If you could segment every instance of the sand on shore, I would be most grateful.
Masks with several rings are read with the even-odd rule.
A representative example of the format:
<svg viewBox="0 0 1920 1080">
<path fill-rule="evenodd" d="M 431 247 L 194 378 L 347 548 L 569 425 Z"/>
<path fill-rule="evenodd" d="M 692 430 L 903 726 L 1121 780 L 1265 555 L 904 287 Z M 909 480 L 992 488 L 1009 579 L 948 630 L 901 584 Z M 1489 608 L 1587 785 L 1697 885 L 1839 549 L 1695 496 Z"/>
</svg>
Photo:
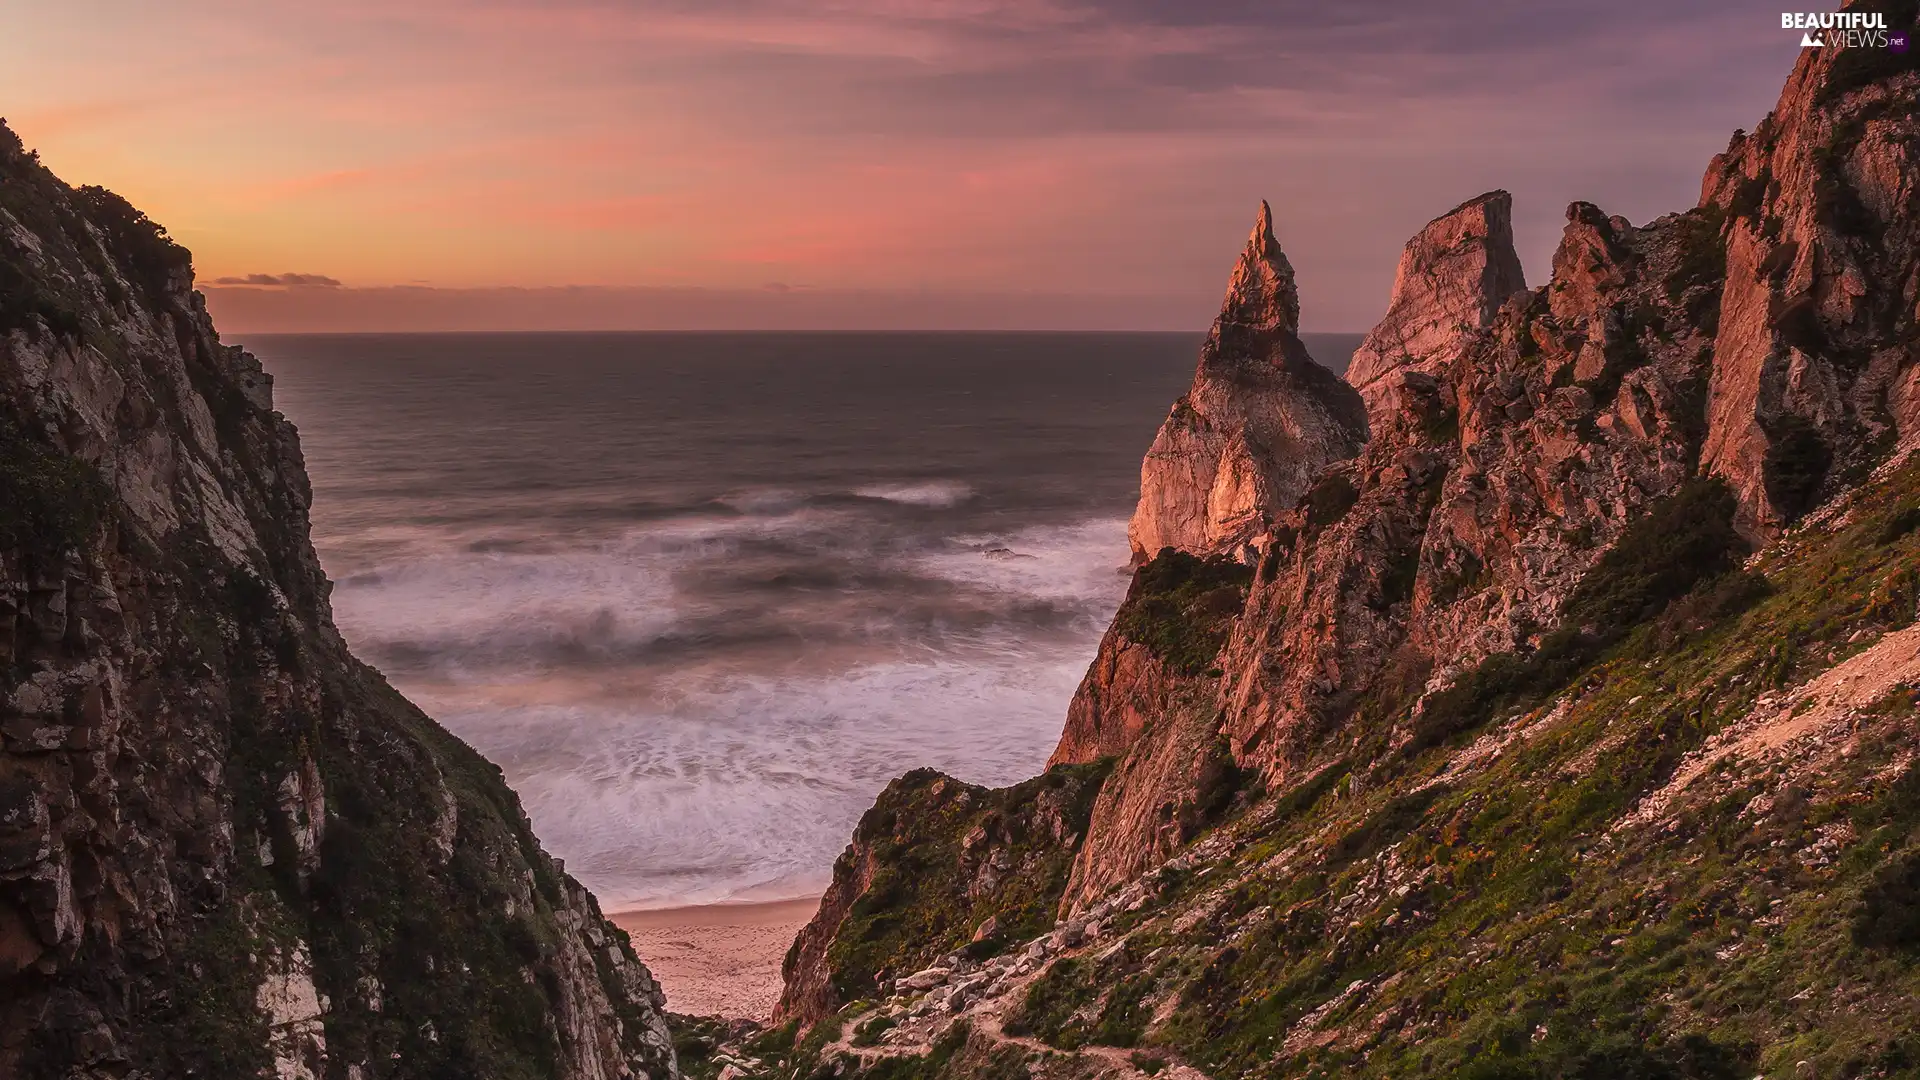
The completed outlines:
<svg viewBox="0 0 1920 1080">
<path fill-rule="evenodd" d="M 819 897 L 764 902 L 743 902 L 610 913 L 609 919 L 629 934 L 635 951 L 651 970 L 667 995 L 667 1008 L 674 1013 L 765 1020 L 770 1016 L 782 988 L 781 964 L 796 934 L 815 915 Z"/>
</svg>

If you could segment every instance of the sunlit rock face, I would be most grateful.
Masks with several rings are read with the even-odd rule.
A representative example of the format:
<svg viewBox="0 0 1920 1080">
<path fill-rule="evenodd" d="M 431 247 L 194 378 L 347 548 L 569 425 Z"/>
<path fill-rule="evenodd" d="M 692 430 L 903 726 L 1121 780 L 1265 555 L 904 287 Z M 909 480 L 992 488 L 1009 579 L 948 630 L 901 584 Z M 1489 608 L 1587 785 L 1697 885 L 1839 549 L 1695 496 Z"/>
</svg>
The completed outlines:
<svg viewBox="0 0 1920 1080">
<path fill-rule="evenodd" d="M 1491 323 L 1503 302 L 1526 286 L 1511 236 L 1511 196 L 1503 190 L 1480 195 L 1427 224 L 1403 248 L 1387 313 L 1362 342 L 1347 373 L 1348 381 L 1373 405 L 1391 408 L 1395 373 L 1411 371 L 1432 375 L 1444 369 Z"/>
<path fill-rule="evenodd" d="M 1258 571 L 1213 662 L 1177 675 L 1117 621 L 1073 703 L 1056 761 L 1119 756 L 1081 855 L 1085 881 L 1109 884 L 1168 850 L 1166 821 L 1193 793 L 1190 778 L 1223 741 L 1237 764 L 1280 784 L 1375 733 L 1376 712 L 1442 686 L 1487 655 L 1532 648 L 1555 626 L 1569 595 L 1630 521 L 1701 473 L 1723 477 L 1738 500 L 1736 525 L 1760 543 L 1916 437 L 1916 296 L 1920 296 L 1920 223 L 1914 127 L 1920 75 L 1871 50 L 1806 52 L 1772 114 L 1710 165 L 1698 207 L 1637 226 L 1587 203 L 1572 203 L 1547 282 L 1527 291 L 1511 246 L 1510 197 L 1498 190 L 1472 199 L 1427 225 L 1406 244 L 1385 316 L 1367 336 L 1347 374 L 1367 402 L 1368 437 L 1347 454 L 1329 450 L 1274 503 L 1251 533 L 1233 533 L 1219 493 L 1277 490 L 1246 482 L 1236 435 L 1283 405 L 1220 393 L 1219 362 L 1240 310 L 1283 328 L 1294 311 L 1291 271 L 1257 228 L 1194 386 L 1164 426 L 1143 471 L 1142 512 L 1135 517 L 1135 558 L 1163 539 L 1186 551 L 1252 553 Z M 1188 749 L 1184 768 L 1153 766 L 1175 741 Z"/>
<path fill-rule="evenodd" d="M 1724 288 L 1719 297 L 1714 369 L 1708 396 L 1703 466 L 1732 483 L 1742 499 L 1743 523 L 1756 537 L 1771 535 L 1853 480 L 1897 442 L 1914 437 L 1920 406 L 1916 388 L 1916 247 L 1920 247 L 1919 150 L 1914 139 L 1917 75 L 1909 60 L 1886 49 L 1805 50 L 1772 113 L 1750 133 L 1738 133 L 1704 177 L 1700 205 L 1725 219 Z"/>
<path fill-rule="evenodd" d="M 1387 312 L 1352 371 L 1367 405 L 1366 433 L 1345 457 L 1330 453 L 1244 535 L 1213 510 L 1274 493 L 1258 433 L 1278 399 L 1243 390 L 1235 357 L 1280 355 L 1294 312 L 1291 272 L 1258 228 L 1196 377 L 1146 462 L 1133 583 L 1070 708 L 1054 763 L 1108 761 L 1053 931 L 999 957 L 915 973 L 878 1004 L 890 1050 L 925 1049 L 938 1077 L 1009 1067 L 1039 1039 L 1059 1075 L 1101 1075 L 1122 1051 L 1150 1047 L 1165 1074 L 1453 1076 L 1510 1051 L 1512 1076 L 1551 1073 L 1575 1044 L 1588 1062 L 1702 1060 L 1700 1032 L 1743 1031 L 1715 1075 L 1857 1068 L 1857 1040 L 1823 996 L 1894 1003 L 1870 1018 L 1880 1038 L 1910 1017 L 1914 856 L 1910 833 L 1920 469 L 1915 390 L 1920 374 L 1920 75 L 1909 56 L 1869 47 L 1805 49 L 1774 114 L 1713 161 L 1698 206 L 1637 225 L 1586 202 L 1571 203 L 1546 282 L 1524 290 L 1505 238 L 1506 198 L 1496 191 L 1439 218 L 1410 241 Z M 1540 955 L 1595 987 L 1647 976 L 1668 989 L 1606 1006 L 1637 1017 L 1631 1037 L 1598 1033 L 1589 1004 L 1561 998 L 1515 1024 L 1515 1001 L 1542 1002 Z M 1815 928 L 1753 944 L 1690 912 L 1758 895 L 1751 925 Z M 1766 992 L 1781 965 L 1815 975 L 1799 995 Z M 1624 942 L 1662 934 L 1657 975 Z M 1643 1003 L 1693 1001 L 1685 1017 Z M 866 1059 L 840 1075 L 880 1076 Z"/>
<path fill-rule="evenodd" d="M 1128 529 L 1134 562 L 1144 562 L 1166 546 L 1196 554 L 1238 551 L 1305 492 L 1315 474 L 1328 463 L 1351 457 L 1366 437 L 1365 411 L 1352 389 L 1310 357 L 1298 338 L 1299 304 L 1293 270 L 1274 235 L 1271 209 L 1263 203 L 1248 242 L 1233 272 L 1223 308 L 1203 346 L 1193 385 L 1172 407 L 1142 465 L 1140 500 Z"/>
</svg>

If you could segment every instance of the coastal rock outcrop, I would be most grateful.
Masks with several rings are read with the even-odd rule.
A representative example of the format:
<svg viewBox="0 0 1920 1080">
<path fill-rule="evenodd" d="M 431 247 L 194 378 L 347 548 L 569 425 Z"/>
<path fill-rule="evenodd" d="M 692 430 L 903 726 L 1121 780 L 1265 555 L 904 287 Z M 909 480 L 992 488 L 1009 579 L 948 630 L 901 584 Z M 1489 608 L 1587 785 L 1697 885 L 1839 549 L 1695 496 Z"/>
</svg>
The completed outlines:
<svg viewBox="0 0 1920 1080">
<path fill-rule="evenodd" d="M 1292 268 L 1274 235 L 1271 209 L 1263 202 L 1253 231 L 1231 277 L 1224 305 L 1202 349 L 1192 388 L 1172 406 L 1142 464 L 1140 500 L 1128 528 L 1134 562 L 1145 562 L 1167 546 L 1194 554 L 1234 552 L 1267 527 L 1273 514 L 1292 505 L 1322 466 L 1351 456 L 1366 436 L 1365 409 L 1351 387 L 1311 359 L 1298 337 L 1299 303 Z"/>
<path fill-rule="evenodd" d="M 1587 203 L 1572 204 L 1547 284 L 1519 292 L 1503 192 L 1481 196 L 1433 222 L 1408 244 L 1389 311 L 1348 373 L 1368 394 L 1371 436 L 1350 462 L 1326 466 L 1299 501 L 1255 539 L 1259 569 L 1219 657 L 1215 716 L 1236 763 L 1280 785 L 1381 736 L 1379 724 L 1494 655 L 1535 650 L 1561 625 L 1573 592 L 1626 526 L 1699 472 L 1727 478 L 1748 540 L 1763 538 L 1861 475 L 1916 428 L 1912 411 L 1920 241 L 1915 222 L 1913 72 L 1879 53 L 1857 50 L 1802 56 L 1773 115 L 1710 167 L 1701 206 L 1636 227 Z M 1104 651 L 1078 697 L 1063 747 L 1085 743 L 1084 731 L 1152 730 L 1152 722 L 1114 708 L 1154 685 Z M 1385 738 L 1406 739 L 1416 720 L 1402 716 Z M 1104 848 L 1098 827 L 1081 854 L 1086 861 Z M 1102 799 L 1136 798 L 1118 781 Z"/>
<path fill-rule="evenodd" d="M 1329 463 L 1252 544 L 1258 566 L 1232 595 L 1216 592 L 1209 607 L 1173 613 L 1158 636 L 1212 645 L 1174 672 L 1130 636 L 1142 632 L 1130 595 L 1075 697 L 1055 760 L 1078 760 L 1093 752 L 1116 755 L 1115 781 L 1103 792 L 1074 872 L 1070 903 L 1082 903 L 1166 857 L 1191 835 L 1197 805 L 1220 806 L 1228 796 L 1202 786 L 1244 772 L 1278 784 L 1376 735 L 1376 722 L 1486 656 L 1527 646 L 1555 628 L 1560 606 L 1627 519 L 1689 477 L 1701 429 L 1689 403 L 1701 399 L 1712 349 L 1705 302 L 1720 281 L 1696 266 L 1698 245 L 1718 242 L 1708 211 L 1674 215 L 1639 229 L 1575 203 L 1547 286 L 1508 296 L 1484 329 L 1460 328 L 1462 288 L 1401 290 L 1372 341 L 1399 339 L 1409 327 L 1448 327 L 1421 337 L 1434 352 L 1406 356 L 1370 384 L 1371 437 L 1350 460 Z M 1505 199 L 1496 192 L 1439 221 L 1504 219 Z M 1428 251 L 1433 234 L 1454 235 L 1451 226 L 1425 229 L 1408 251 Z M 1148 564 L 1141 577 L 1159 579 L 1172 568 Z"/>
<path fill-rule="evenodd" d="M 1170 549 L 1138 569 L 1123 602 L 1073 700 L 1050 765 L 1112 759 L 1114 774 L 1094 803 L 1086 842 L 1076 856 L 1068 897 L 1089 897 L 1163 860 L 1228 808 L 1236 774 L 1222 741 L 1215 697 L 1220 672 L 1214 661 L 1245 601 L 1253 570 L 1226 556 L 1197 557 Z"/>
<path fill-rule="evenodd" d="M 785 986 L 774 1019 L 812 1023 L 859 998 L 870 998 L 885 987 L 936 966 L 945 973 L 969 958 L 982 959 L 1049 926 L 1066 886 L 1073 855 L 1085 834 L 1091 803 L 1108 774 L 1105 762 L 1051 768 L 1040 777 L 1007 789 L 985 789 L 925 768 L 893 781 L 863 817 L 849 845 L 835 864 L 833 878 L 814 919 L 799 933 L 783 964 Z"/>
<path fill-rule="evenodd" d="M 499 770 L 437 725 L 348 652 L 330 617 L 327 582 L 309 540 L 310 491 L 294 426 L 272 408 L 272 380 L 250 354 L 220 342 L 193 283 L 190 255 L 130 204 L 101 188 L 68 188 L 0 125 L 0 668 L 0 1075 L 23 1078 L 529 1076 L 590 1080 L 677 1075 L 661 990 L 590 895 L 541 850 Z"/>
<path fill-rule="evenodd" d="M 1626 522 L 1688 478 L 1700 434 L 1689 403 L 1699 401 L 1713 351 L 1704 308 L 1667 302 L 1668 292 L 1710 294 L 1718 280 L 1682 281 L 1694 245 L 1716 243 L 1709 214 L 1671 215 L 1638 230 L 1585 204 L 1573 205 L 1548 285 L 1510 298 L 1487 330 L 1428 371 L 1402 368 L 1376 384 L 1374 438 L 1356 460 L 1322 477 L 1324 495 L 1295 510 L 1262 545 L 1261 571 L 1218 666 L 1228 672 L 1219 692 L 1224 729 L 1240 762 L 1278 781 L 1370 735 L 1374 723 L 1492 653 L 1530 647 L 1555 628 L 1562 604 Z"/>
<path fill-rule="evenodd" d="M 1058 1076 L 1661 1076 L 1725 1080 L 1757 1075 L 1892 1075 L 1909 1068 L 1920 1027 L 1910 963 L 1920 948 L 1920 737 L 1914 725 L 1920 618 L 1920 235 L 1915 232 L 1920 69 L 1911 55 L 1869 44 L 1804 49 L 1773 115 L 1713 162 L 1697 207 L 1640 224 L 1573 202 L 1545 285 L 1503 296 L 1487 231 L 1469 230 L 1458 287 L 1401 286 L 1354 377 L 1367 383 L 1367 440 L 1307 476 L 1296 499 L 1233 544 L 1142 551 L 1133 584 L 1071 708 L 1055 762 L 1113 758 L 1060 906 L 1061 938 L 1038 941 L 951 1007 L 958 968 L 899 985 L 871 1019 L 843 1011 L 854 1038 L 822 1041 L 798 1068 L 885 1077 L 908 1054 L 921 1076 L 948 1077 L 1039 1068 Z M 1191 471 L 1186 491 L 1157 490 L 1155 506 L 1204 507 L 1219 475 Z M 1912 34 L 1920 11 L 1905 1 L 1849 8 Z M 1423 231 L 1402 268 L 1448 262 Z M 1506 211 L 1497 195 L 1466 216 Z"/>
<path fill-rule="evenodd" d="M 1510 193 L 1495 190 L 1468 201 L 1429 223 L 1405 245 L 1398 266 L 1387 314 L 1365 337 L 1353 357 L 1345 377 L 1371 405 L 1377 401 L 1391 409 L 1393 375 L 1407 370 L 1434 376 L 1452 362 L 1489 325 L 1505 300 L 1525 288 L 1524 274 L 1512 241 Z"/>
</svg>

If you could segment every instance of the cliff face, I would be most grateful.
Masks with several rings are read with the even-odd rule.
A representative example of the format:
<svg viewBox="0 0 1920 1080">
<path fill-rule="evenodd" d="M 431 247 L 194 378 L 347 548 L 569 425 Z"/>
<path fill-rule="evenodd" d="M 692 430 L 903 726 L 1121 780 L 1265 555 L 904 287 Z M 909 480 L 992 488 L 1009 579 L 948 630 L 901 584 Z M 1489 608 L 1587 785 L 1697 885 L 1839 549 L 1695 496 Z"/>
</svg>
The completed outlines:
<svg viewBox="0 0 1920 1080">
<path fill-rule="evenodd" d="M 1710 303 L 1720 284 L 1713 261 L 1697 249 L 1719 242 L 1710 211 L 1673 216 L 1639 229 L 1575 203 L 1547 286 L 1508 297 L 1483 330 L 1428 333 L 1435 350 L 1374 371 L 1369 388 L 1372 436 L 1353 459 L 1329 465 L 1253 544 L 1258 570 L 1213 653 L 1176 674 L 1131 640 L 1124 606 L 1074 701 L 1056 760 L 1083 760 L 1093 753 L 1117 755 L 1116 780 L 1103 794 L 1077 868 L 1072 900 L 1079 904 L 1163 858 L 1184 839 L 1172 823 L 1198 796 L 1199 761 L 1224 741 L 1234 765 L 1280 784 L 1379 733 L 1379 722 L 1483 656 L 1530 644 L 1555 627 L 1557 610 L 1627 518 L 1689 477 L 1701 427 L 1691 403 L 1702 399 L 1711 353 Z M 1405 285 L 1371 342 L 1415 340 L 1411 327 L 1456 327 L 1463 295 L 1486 301 L 1489 258 L 1432 259 L 1402 260 L 1440 314 L 1412 306 Z M 1461 220 L 1505 219 L 1503 197 L 1481 197 L 1422 231 L 1408 251 L 1432 253 L 1434 236 L 1459 233 Z"/>
<path fill-rule="evenodd" d="M 1140 500 L 1128 530 L 1135 563 L 1147 560 L 1166 546 L 1196 554 L 1235 552 L 1268 526 L 1272 514 L 1293 504 L 1323 465 L 1350 456 L 1366 436 L 1364 409 L 1352 389 L 1311 359 L 1298 338 L 1299 306 L 1293 271 L 1274 235 L 1271 210 L 1265 203 L 1232 276 L 1223 308 L 1203 346 L 1192 388 L 1173 405 L 1143 463 Z"/>
<path fill-rule="evenodd" d="M 1511 196 L 1503 190 L 1480 195 L 1428 224 L 1406 244 L 1399 263 L 1387 314 L 1363 340 L 1345 377 L 1371 404 L 1382 400 L 1390 409 L 1394 374 L 1408 370 L 1433 375 L 1454 361 L 1492 321 L 1503 302 L 1526 286 L 1511 234 Z"/>
<path fill-rule="evenodd" d="M 1802 55 L 1775 110 L 1750 134 L 1736 135 L 1726 152 L 1715 158 L 1703 182 L 1701 204 L 1726 216 L 1725 274 L 1702 460 L 1707 469 L 1727 478 L 1741 496 L 1743 524 L 1755 535 L 1770 535 L 1860 476 L 1894 441 L 1913 432 L 1917 413 L 1912 356 L 1916 300 L 1915 244 L 1920 241 L 1920 196 L 1911 98 L 1904 80 L 1912 64 L 1885 49 L 1851 49 Z"/>
<path fill-rule="evenodd" d="M 890 1054 L 917 1054 L 924 1076 L 961 1076 L 1038 1064 L 1032 1039 L 1066 1055 L 1043 1063 L 1057 1075 L 1667 1077 L 1904 1074 L 1920 1032 L 1914 897 L 1920 894 L 1914 687 L 1920 684 L 1920 421 L 1912 407 L 1920 356 L 1919 77 L 1912 55 L 1863 47 L 1804 51 L 1772 116 L 1711 164 L 1698 207 L 1639 226 L 1575 202 L 1545 285 L 1523 292 L 1503 236 L 1507 200 L 1495 192 L 1438 219 L 1409 243 L 1391 306 L 1351 373 L 1368 405 L 1367 441 L 1304 476 L 1293 499 L 1231 545 L 1179 544 L 1146 560 L 1072 707 L 1055 761 L 1113 757 L 1053 933 L 1028 945 L 1040 968 L 998 972 L 955 1017 L 927 1007 L 918 986 L 876 1003 Z M 1203 507 L 1218 483 L 1149 462 L 1154 507 Z M 819 1045 L 841 1076 L 885 1074 L 860 1042 Z M 1915 27 L 1911 2 L 1880 7 L 1893 27 Z"/>
<path fill-rule="evenodd" d="M 436 725 L 347 652 L 330 619 L 327 583 L 308 540 L 309 489 L 294 428 L 271 405 L 271 380 L 250 355 L 220 343 L 193 286 L 189 254 L 116 195 L 59 183 L 0 126 L 0 666 L 0 1074 L 11 1077 L 242 1076 L 362 1078 L 437 1075 L 590 1079 L 676 1074 L 658 986 L 586 892 L 540 849 L 498 770 Z"/>
<path fill-rule="evenodd" d="M 1262 548 L 1261 570 L 1221 662 L 1223 726 L 1240 760 L 1278 781 L 1376 730 L 1398 708 L 1487 654 L 1537 645 L 1588 568 L 1631 518 L 1690 476 L 1700 430 L 1695 414 L 1713 352 L 1708 302 L 1687 306 L 1718 288 L 1709 268 L 1693 281 L 1695 246 L 1715 244 L 1714 223 L 1706 212 L 1667 217 L 1638 230 L 1585 204 L 1574 204 L 1547 286 L 1512 298 L 1473 342 L 1384 375 L 1373 389 L 1375 436 L 1358 457 L 1320 481 L 1339 494 L 1293 512 Z"/>
<path fill-rule="evenodd" d="M 1094 803 L 1087 839 L 1077 855 L 1067 895 L 1071 901 L 1092 896 L 1160 862 L 1218 816 L 1232 796 L 1230 779 L 1238 778 L 1219 729 L 1216 688 L 1222 673 L 1214 661 L 1245 601 L 1252 571 L 1224 555 L 1200 559 L 1177 550 L 1164 552 L 1136 571 L 1131 587 L 1071 703 L 1063 733 L 1049 764 L 1113 759 L 1115 772 Z"/>
<path fill-rule="evenodd" d="M 1436 221 L 1409 242 L 1390 309 L 1349 373 L 1368 395 L 1372 438 L 1354 459 L 1323 472 L 1306 498 L 1257 541 L 1261 569 L 1219 662 L 1221 726 L 1239 762 L 1277 782 L 1378 733 L 1379 721 L 1492 653 L 1534 649 L 1557 627 L 1573 589 L 1629 521 L 1698 471 L 1725 477 L 1737 497 L 1740 528 L 1755 541 L 1864 475 L 1913 424 L 1916 269 L 1913 120 L 1906 74 L 1869 50 L 1806 53 L 1773 115 L 1712 164 L 1699 208 L 1640 226 L 1575 203 L 1546 285 L 1518 294 L 1502 192 L 1480 197 Z"/>
</svg>

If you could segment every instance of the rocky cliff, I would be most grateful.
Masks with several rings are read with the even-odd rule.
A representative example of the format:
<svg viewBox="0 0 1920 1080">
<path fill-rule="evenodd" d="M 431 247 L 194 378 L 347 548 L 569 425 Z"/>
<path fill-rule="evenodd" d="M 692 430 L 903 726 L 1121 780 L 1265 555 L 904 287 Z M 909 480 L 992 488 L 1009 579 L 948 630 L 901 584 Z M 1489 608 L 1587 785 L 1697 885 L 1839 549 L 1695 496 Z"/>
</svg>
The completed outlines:
<svg viewBox="0 0 1920 1080">
<path fill-rule="evenodd" d="M 1089 807 L 1107 772 L 1104 764 L 1054 768 L 1038 778 L 1008 789 L 987 790 L 923 768 L 892 782 L 861 821 L 850 844 L 835 865 L 832 881 L 815 918 L 799 933 L 784 964 L 786 986 L 774 1018 L 811 1022 L 832 1014 L 848 1002 L 872 997 L 882 986 L 912 985 L 917 974 L 930 967 L 944 974 L 1005 951 L 1008 942 L 1025 939 L 1050 926 L 1066 885 L 1072 857 L 1086 831 Z"/>
<path fill-rule="evenodd" d="M 1511 196 L 1502 190 L 1478 196 L 1428 224 L 1406 244 L 1398 266 L 1387 314 L 1360 343 L 1345 377 L 1370 403 L 1379 400 L 1391 409 L 1393 376 L 1406 370 L 1433 375 L 1450 365 L 1491 321 L 1507 298 L 1525 289 L 1524 277 L 1511 235 Z"/>
<path fill-rule="evenodd" d="M 0 1074 L 9 1077 L 547 1077 L 583 1080 L 676 1075 L 659 988 L 589 895 L 540 849 L 500 771 L 428 719 L 346 650 L 329 617 L 328 586 L 308 539 L 309 488 L 294 427 L 272 408 L 271 379 L 248 353 L 221 344 L 193 286 L 189 254 L 113 193 L 61 184 L 0 125 L 0 665 Z"/>
<path fill-rule="evenodd" d="M 1864 47 L 1804 51 L 1773 114 L 1711 163 L 1699 206 L 1640 225 L 1575 202 L 1545 284 L 1525 291 L 1505 236 L 1506 197 L 1486 195 L 1433 222 L 1409 243 L 1388 311 L 1350 374 L 1366 395 L 1366 440 L 1302 476 L 1293 499 L 1223 546 L 1197 525 L 1218 475 L 1150 463 L 1152 522 L 1189 522 L 1171 552 L 1135 547 L 1145 562 L 1071 709 L 1056 762 L 1112 757 L 1053 930 L 1009 951 L 1036 964 L 991 963 L 959 1011 L 927 1005 L 952 979 L 846 1007 L 807 1057 L 844 1075 L 1685 1077 L 1910 1076 L 1920 1058 L 1920 984 L 1914 980 L 1920 849 L 1914 711 L 1920 680 L 1920 421 L 1912 402 L 1920 356 L 1919 75 L 1911 55 Z M 1911 30 L 1914 3 L 1874 7 Z"/>
<path fill-rule="evenodd" d="M 1725 217 L 1724 274 L 1702 456 L 1705 469 L 1727 477 L 1740 496 L 1743 526 L 1756 535 L 1770 534 L 1857 479 L 1898 439 L 1913 431 L 1916 417 L 1913 358 L 1916 293 L 1915 245 L 1920 242 L 1920 158 L 1913 139 L 1912 55 L 1862 47 L 1806 56 L 1796 67 L 1774 112 L 1715 158 L 1702 184 L 1701 206 Z"/>
<path fill-rule="evenodd" d="M 1271 209 L 1265 203 L 1231 278 L 1223 308 L 1204 344 L 1191 389 L 1173 405 L 1142 465 L 1140 501 L 1128 528 L 1135 563 L 1147 560 L 1168 546 L 1194 555 L 1237 551 L 1267 528 L 1273 514 L 1292 505 L 1323 465 L 1351 456 L 1366 435 L 1364 409 L 1352 389 L 1310 358 L 1297 336 L 1300 311 L 1293 271 L 1274 234 Z"/>
</svg>

